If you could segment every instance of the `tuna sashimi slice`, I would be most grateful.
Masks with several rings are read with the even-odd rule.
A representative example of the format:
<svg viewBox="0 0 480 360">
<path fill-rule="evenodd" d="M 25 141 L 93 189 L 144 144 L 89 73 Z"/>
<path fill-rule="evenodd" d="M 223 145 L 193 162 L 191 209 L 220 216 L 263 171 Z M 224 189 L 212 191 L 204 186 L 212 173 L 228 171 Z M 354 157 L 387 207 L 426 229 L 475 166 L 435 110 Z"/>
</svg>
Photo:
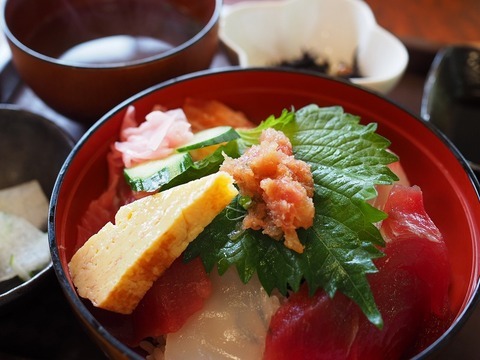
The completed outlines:
<svg viewBox="0 0 480 360">
<path fill-rule="evenodd" d="M 332 300 L 321 290 L 313 296 L 309 298 L 307 288 L 290 296 L 272 318 L 266 344 L 265 359 L 292 359 L 297 358 L 320 359 L 400 359 L 414 355 L 435 340 L 451 322 L 448 300 L 448 291 L 450 280 L 450 270 L 447 248 L 438 230 L 424 210 L 422 193 L 418 187 L 410 187 L 394 185 L 384 206 L 390 218 L 382 223 L 382 231 L 389 234 L 389 241 L 384 249 L 385 256 L 375 261 L 379 271 L 368 278 L 378 307 L 384 320 L 384 328 L 380 330 L 368 322 L 356 305 L 338 292 Z"/>
</svg>

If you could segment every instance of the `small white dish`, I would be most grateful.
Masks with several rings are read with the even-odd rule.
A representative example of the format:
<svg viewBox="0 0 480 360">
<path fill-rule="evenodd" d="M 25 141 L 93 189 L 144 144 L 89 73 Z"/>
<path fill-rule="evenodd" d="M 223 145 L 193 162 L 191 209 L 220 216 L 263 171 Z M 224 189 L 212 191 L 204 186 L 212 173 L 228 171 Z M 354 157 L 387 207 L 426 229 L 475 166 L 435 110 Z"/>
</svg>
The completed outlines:
<svg viewBox="0 0 480 360">
<path fill-rule="evenodd" d="M 362 77 L 349 78 L 352 83 L 386 94 L 396 85 L 405 71 L 409 58 L 406 47 L 399 39 L 378 25 L 369 6 L 361 0 L 271 0 L 267 1 L 246 1 L 226 7 L 221 19 L 219 35 L 221 40 L 231 52 L 236 55 L 240 67 L 259 67 L 274 66 L 283 61 L 292 61 L 299 58 L 306 52 L 327 59 L 331 69 L 342 63 L 352 67 L 356 65 Z"/>
</svg>

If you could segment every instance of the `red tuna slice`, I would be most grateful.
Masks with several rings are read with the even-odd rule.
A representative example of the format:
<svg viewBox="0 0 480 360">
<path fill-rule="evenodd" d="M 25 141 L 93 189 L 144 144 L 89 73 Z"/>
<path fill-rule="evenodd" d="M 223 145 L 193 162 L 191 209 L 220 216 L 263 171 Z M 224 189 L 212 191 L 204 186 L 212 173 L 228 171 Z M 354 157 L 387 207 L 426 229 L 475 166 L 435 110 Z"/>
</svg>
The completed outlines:
<svg viewBox="0 0 480 360">
<path fill-rule="evenodd" d="M 450 280 L 450 269 L 447 250 L 438 230 L 426 215 L 423 205 L 423 197 L 419 188 L 395 185 L 385 205 L 389 218 L 382 224 L 382 231 L 389 234 L 389 241 L 384 249 L 385 257 L 376 260 L 377 273 L 369 275 L 369 281 L 378 307 L 384 321 L 384 328 L 380 330 L 371 324 L 352 301 L 337 293 L 332 300 L 322 291 L 317 292 L 314 297 L 309 297 L 306 289 L 290 296 L 277 312 L 272 319 L 266 343 L 265 359 L 402 359 L 416 354 L 436 339 L 451 322 L 451 315 L 448 310 L 448 289 Z"/>
<path fill-rule="evenodd" d="M 368 322 L 357 306 L 349 299 L 338 292 L 332 300 L 324 291 L 317 292 L 314 297 L 309 297 L 305 285 L 302 291 L 292 295 L 289 299 L 277 312 L 272 319 L 266 343 L 265 359 L 333 359 L 399 359 L 412 352 L 421 329 L 423 316 L 426 308 L 422 284 L 412 277 L 409 270 L 398 269 L 394 262 L 384 261 L 380 272 L 370 277 L 370 283 L 378 306 L 384 321 L 384 328 L 380 330 Z M 393 244 L 388 248 L 394 248 Z"/>
<path fill-rule="evenodd" d="M 356 310 L 356 305 L 339 292 L 332 301 L 324 291 L 319 291 L 312 297 L 308 295 L 308 287 L 304 284 L 299 292 L 292 294 L 287 301 L 277 311 L 272 318 L 267 336 L 264 356 L 264 360 L 321 359 L 347 359 L 350 347 L 355 338 L 360 313 Z"/>
<path fill-rule="evenodd" d="M 380 331 L 363 317 L 356 340 L 349 358 L 354 359 L 397 359 L 413 356 L 440 336 L 450 323 L 450 315 L 448 309 L 448 291 L 450 271 L 446 249 L 443 243 L 438 243 L 416 236 L 408 238 L 392 241 L 384 249 L 385 257 L 378 259 L 375 263 L 379 271 L 368 278 L 378 307 L 384 321 L 384 328 Z"/>
<path fill-rule="evenodd" d="M 381 231 L 387 242 L 402 242 L 402 246 L 410 249 L 410 253 L 407 252 L 403 258 L 392 253 L 392 258 L 399 263 L 398 267 L 418 268 L 415 275 L 422 280 L 429 289 L 431 308 L 437 316 L 442 316 L 445 311 L 445 305 L 448 301 L 448 290 L 450 282 L 450 266 L 447 249 L 439 230 L 425 211 L 422 190 L 417 186 L 407 187 L 396 184 L 392 189 L 384 210 L 388 214 L 388 218 L 383 221 Z"/>
<path fill-rule="evenodd" d="M 189 317 L 204 306 L 204 302 L 211 295 L 211 283 L 200 259 L 198 258 L 188 263 L 183 263 L 181 259 L 177 259 L 153 285 L 152 287 L 146 294 L 132 314 L 133 319 L 134 337 L 133 344 L 137 344 L 143 339 L 147 337 L 156 337 L 179 330 Z"/>
<path fill-rule="evenodd" d="M 417 186 L 410 187 L 399 185 L 394 185 L 391 190 L 383 210 L 388 214 L 388 218 L 383 221 L 381 229 L 383 236 L 386 241 L 395 240 L 416 236 L 428 239 L 434 242 L 443 243 L 442 236 L 439 230 L 426 212 L 423 202 L 423 195 L 421 189 Z"/>
</svg>

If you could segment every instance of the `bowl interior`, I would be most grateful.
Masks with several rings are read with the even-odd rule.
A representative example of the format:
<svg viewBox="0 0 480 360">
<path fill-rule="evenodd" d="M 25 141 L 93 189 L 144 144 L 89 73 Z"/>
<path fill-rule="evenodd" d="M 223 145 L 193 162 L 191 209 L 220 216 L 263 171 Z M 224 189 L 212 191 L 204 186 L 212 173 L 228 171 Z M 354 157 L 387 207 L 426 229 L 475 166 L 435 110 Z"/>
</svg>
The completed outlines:
<svg viewBox="0 0 480 360">
<path fill-rule="evenodd" d="M 61 129 L 51 121 L 40 116 L 10 105 L 0 105 L 0 162 L 2 169 L 0 176 L 0 189 L 6 188 L 32 180 L 37 180 L 40 184 L 45 195 L 50 197 L 57 177 L 63 163 L 73 147 L 73 140 Z M 16 278 L 9 280 L 0 283 L 0 305 L 6 304 L 28 291 L 51 267 L 51 265 L 38 273 L 30 280 L 23 282 Z"/>
<path fill-rule="evenodd" d="M 251 66 L 275 65 L 283 60 L 301 57 L 301 51 L 310 51 L 317 55 L 325 56 L 335 63 L 344 61 L 351 64 L 357 47 L 364 36 L 374 24 L 373 18 L 366 7 L 347 1 L 331 1 L 292 0 L 284 2 L 269 1 L 256 4 L 252 2 L 234 7 L 227 13 L 223 22 L 223 32 L 224 36 L 237 44 L 245 54 L 245 63 Z M 344 27 L 338 27 L 336 12 L 345 17 Z M 269 17 L 277 19 L 276 23 L 266 21 Z"/>
<path fill-rule="evenodd" d="M 471 305 L 478 281 L 479 273 L 480 216 L 479 185 L 472 177 L 459 153 L 444 139 L 440 138 L 429 125 L 381 97 L 346 82 L 306 73 L 267 69 L 233 69 L 228 71 L 202 73 L 184 77 L 148 90 L 120 105 L 109 113 L 89 131 L 76 147 L 56 185 L 49 227 L 51 247 L 54 254 L 54 267 L 69 298 L 81 318 L 98 332 L 102 327 L 74 291 L 68 271 L 67 264 L 73 254 L 77 233 L 78 221 L 90 202 L 105 190 L 107 173 L 105 156 L 111 143 L 116 140 L 122 119 L 129 103 L 134 103 L 138 117 L 144 117 L 157 103 L 170 108 L 180 107 L 186 97 L 220 100 L 234 109 L 240 110 L 253 120 L 260 121 L 272 114 L 279 115 L 284 108 L 299 108 L 312 102 L 321 106 L 340 105 L 348 112 L 362 116 L 362 122 L 377 122 L 379 133 L 392 140 L 392 148 L 400 157 L 411 182 L 422 187 L 427 210 L 445 236 L 452 264 L 453 284 L 450 295 L 453 310 L 458 316 Z M 115 342 L 107 333 L 108 341 Z"/>
<path fill-rule="evenodd" d="M 49 196 L 52 192 L 55 181 L 61 167 L 73 146 L 73 140 L 59 127 L 51 121 L 33 113 L 9 106 L 0 106 L 0 159 L 3 171 L 0 176 L 0 188 L 4 188 L 34 179 L 38 180 L 45 194 Z"/>
<path fill-rule="evenodd" d="M 49 60 L 72 65 L 76 63 L 81 65 L 94 67 L 100 65 L 123 66 L 127 63 L 170 54 L 183 44 L 194 38 L 210 21 L 215 8 L 215 1 L 197 1 L 195 6 L 189 6 L 185 0 L 166 0 L 162 1 L 146 0 L 134 1 L 130 0 L 108 1 L 76 0 L 68 2 L 57 0 L 48 0 L 41 3 L 29 0 L 5 2 L 5 23 L 10 33 L 30 51 L 46 56 Z"/>
</svg>

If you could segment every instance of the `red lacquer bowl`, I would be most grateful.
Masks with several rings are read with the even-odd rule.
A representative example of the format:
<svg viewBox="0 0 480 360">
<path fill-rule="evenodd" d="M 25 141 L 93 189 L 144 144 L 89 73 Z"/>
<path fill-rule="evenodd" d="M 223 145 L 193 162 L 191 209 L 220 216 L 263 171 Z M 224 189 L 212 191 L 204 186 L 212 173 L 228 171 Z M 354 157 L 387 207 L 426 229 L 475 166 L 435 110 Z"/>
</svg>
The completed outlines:
<svg viewBox="0 0 480 360">
<path fill-rule="evenodd" d="M 220 100 L 234 109 L 241 110 L 251 119 L 260 121 L 272 114 L 279 115 L 282 109 L 292 107 L 299 108 L 312 102 L 321 106 L 340 105 L 348 112 L 361 116 L 363 122 L 378 122 L 378 132 L 390 140 L 392 150 L 398 154 L 412 183 L 420 186 L 423 190 L 426 209 L 445 236 L 452 264 L 453 284 L 450 295 L 453 310 L 456 317 L 454 323 L 442 337 L 418 356 L 427 358 L 444 345 L 461 328 L 473 309 L 478 296 L 480 256 L 480 185 L 465 160 L 449 141 L 430 124 L 421 120 L 379 95 L 345 82 L 310 73 L 268 69 L 233 69 L 201 72 L 167 82 L 146 90 L 117 106 L 93 126 L 79 142 L 67 160 L 55 186 L 50 214 L 49 235 L 54 268 L 64 291 L 74 311 L 99 344 L 112 358 L 140 358 L 136 353 L 116 339 L 92 313 L 82 300 L 77 296 L 68 272 L 67 264 L 72 256 L 77 234 L 77 223 L 90 202 L 101 194 L 105 189 L 107 178 L 106 154 L 112 142 L 117 140 L 120 126 L 128 105 L 135 105 L 138 116 L 145 116 L 157 103 L 170 108 L 180 107 L 186 97 Z"/>
<path fill-rule="evenodd" d="M 146 88 L 177 76 L 209 68 L 218 46 L 218 26 L 222 4 L 222 0 L 115 0 L 108 0 L 22 0 L 3 2 L 0 8 L 0 22 L 12 54 L 12 62 L 23 80 L 42 101 L 59 113 L 88 127 L 118 103 Z"/>
</svg>

